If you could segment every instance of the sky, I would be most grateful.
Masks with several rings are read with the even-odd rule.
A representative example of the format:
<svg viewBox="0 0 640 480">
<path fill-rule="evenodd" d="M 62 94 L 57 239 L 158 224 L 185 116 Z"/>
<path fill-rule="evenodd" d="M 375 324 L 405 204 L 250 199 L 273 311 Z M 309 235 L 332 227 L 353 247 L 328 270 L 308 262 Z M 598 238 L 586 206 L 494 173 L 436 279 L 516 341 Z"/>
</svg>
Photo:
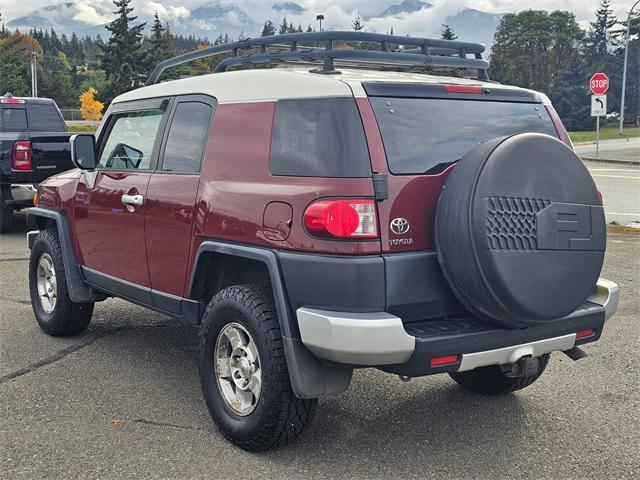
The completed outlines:
<svg viewBox="0 0 640 480">
<path fill-rule="evenodd" d="M 440 25 L 443 19 L 467 7 L 494 13 L 515 12 L 529 8 L 545 10 L 561 9 L 573 12 L 581 25 L 586 28 L 601 0 L 424 0 L 435 5 L 432 9 L 401 16 L 398 20 L 404 34 L 410 34 L 415 31 L 423 31 L 426 24 Z M 292 17 L 293 21 L 305 24 L 314 19 L 315 13 L 324 13 L 327 25 L 337 28 L 350 28 L 351 20 L 358 14 L 364 17 L 375 15 L 392 5 L 403 0 L 293 0 L 307 9 L 312 18 L 302 18 Z M 81 21 L 91 26 L 105 23 L 112 20 L 111 12 L 114 8 L 111 0 L 0 0 L 0 7 L 5 21 L 31 13 L 35 10 L 47 5 L 72 2 L 76 5 L 71 9 L 74 20 Z M 147 19 L 157 10 L 162 18 L 169 21 L 188 16 L 190 11 L 212 0 L 173 0 L 169 1 L 133 0 L 132 4 L 138 13 Z M 261 24 L 265 18 L 273 18 L 276 22 L 279 18 L 271 9 L 273 4 L 292 0 L 217 0 L 234 4 L 243 8 L 256 22 Z M 612 8 L 619 17 L 624 17 L 634 0 L 612 1 Z M 368 28 L 378 31 L 388 30 L 388 20 L 374 19 L 367 23 Z"/>
</svg>

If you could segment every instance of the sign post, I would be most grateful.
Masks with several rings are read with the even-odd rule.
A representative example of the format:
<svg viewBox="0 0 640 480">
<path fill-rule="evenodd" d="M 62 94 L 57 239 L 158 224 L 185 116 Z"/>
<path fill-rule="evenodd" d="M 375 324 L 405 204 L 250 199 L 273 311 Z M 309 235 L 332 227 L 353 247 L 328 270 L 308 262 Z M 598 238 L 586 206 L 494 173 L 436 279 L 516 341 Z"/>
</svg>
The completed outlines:
<svg viewBox="0 0 640 480">
<path fill-rule="evenodd" d="M 604 72 L 597 72 L 591 78 L 589 84 L 590 89 L 592 93 L 591 102 L 591 117 L 596 116 L 596 156 L 599 155 L 600 120 L 600 116 L 606 116 L 607 106 L 607 100 L 606 93 L 609 87 L 609 80 L 607 76 Z"/>
</svg>

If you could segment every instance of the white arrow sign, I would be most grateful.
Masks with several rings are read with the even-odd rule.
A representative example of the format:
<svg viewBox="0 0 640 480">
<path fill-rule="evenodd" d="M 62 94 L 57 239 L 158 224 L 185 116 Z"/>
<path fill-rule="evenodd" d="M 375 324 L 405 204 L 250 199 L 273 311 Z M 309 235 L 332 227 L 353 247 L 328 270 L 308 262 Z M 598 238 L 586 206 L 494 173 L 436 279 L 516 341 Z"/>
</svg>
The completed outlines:
<svg viewBox="0 0 640 480">
<path fill-rule="evenodd" d="M 591 95 L 591 117 L 605 116 L 607 111 L 607 95 Z"/>
</svg>

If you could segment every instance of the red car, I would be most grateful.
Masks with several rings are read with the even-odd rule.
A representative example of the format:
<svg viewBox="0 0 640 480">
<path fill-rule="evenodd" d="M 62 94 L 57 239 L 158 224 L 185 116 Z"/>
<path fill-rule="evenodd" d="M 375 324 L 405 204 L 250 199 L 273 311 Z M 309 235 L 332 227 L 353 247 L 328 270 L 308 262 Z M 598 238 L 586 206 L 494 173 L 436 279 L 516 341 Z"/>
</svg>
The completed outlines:
<svg viewBox="0 0 640 480">
<path fill-rule="evenodd" d="M 27 234 L 31 253 L 29 271 L 32 306 L 39 325 L 50 335 L 74 335 L 86 329 L 95 302 L 116 296 L 201 327 L 200 376 L 210 414 L 225 437 L 245 450 L 265 450 L 296 438 L 313 415 L 319 397 L 345 391 L 355 368 L 374 367 L 406 378 L 447 372 L 460 386 L 482 394 L 506 394 L 530 385 L 542 374 L 554 350 L 576 359 L 584 355 L 579 346 L 599 339 L 607 318 L 617 310 L 618 288 L 614 283 L 600 278 L 606 240 L 604 214 L 598 192 L 547 97 L 534 91 L 488 82 L 481 44 L 350 32 L 321 32 L 254 39 L 205 49 L 160 63 L 146 86 L 116 97 L 96 134 L 72 137 L 72 158 L 78 168 L 39 184 L 36 207 L 29 212 L 41 230 Z M 212 74 L 160 83 L 157 78 L 168 67 L 224 51 L 231 52 Z M 231 66 L 284 61 L 284 68 L 224 71 Z M 474 70 L 475 78 L 431 75 L 438 68 Z M 378 50 L 339 49 L 342 41 L 375 42 Z"/>
</svg>

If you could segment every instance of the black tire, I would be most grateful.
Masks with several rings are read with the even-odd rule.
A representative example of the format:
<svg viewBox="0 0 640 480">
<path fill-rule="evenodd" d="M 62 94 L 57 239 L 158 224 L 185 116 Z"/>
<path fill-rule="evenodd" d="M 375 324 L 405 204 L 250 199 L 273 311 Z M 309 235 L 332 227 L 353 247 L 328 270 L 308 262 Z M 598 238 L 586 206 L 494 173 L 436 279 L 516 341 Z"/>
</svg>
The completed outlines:
<svg viewBox="0 0 640 480">
<path fill-rule="evenodd" d="M 13 209 L 5 207 L 0 199 L 0 233 L 5 233 L 9 231 L 11 227 L 13 218 Z"/>
<path fill-rule="evenodd" d="M 204 316 L 200 349 L 200 374 L 203 391 L 210 414 L 223 436 L 238 447 L 248 451 L 263 451 L 289 443 L 300 435 L 305 427 L 313 418 L 317 404 L 317 399 L 306 400 L 297 398 L 291 388 L 278 320 L 269 283 L 230 286 L 222 290 L 210 301 Z M 240 416 L 229 406 L 219 388 L 214 358 L 214 351 L 218 336 L 224 327 L 231 323 L 240 324 L 249 333 L 256 345 L 259 354 L 262 382 L 261 392 L 254 410 L 246 416 Z"/>
<path fill-rule="evenodd" d="M 494 139 L 478 145 L 463 157 L 448 178 L 438 202 L 435 233 L 438 258 L 444 274 L 455 295 L 473 315 L 508 328 L 523 328 L 560 319 L 576 310 L 592 292 L 602 269 L 606 244 L 606 229 L 604 213 L 595 184 L 583 162 L 567 145 L 547 135 L 527 133 Z"/>
<path fill-rule="evenodd" d="M 475 393 L 486 395 L 498 395 L 507 394 L 524 388 L 535 382 L 544 372 L 548 364 L 550 357 L 549 353 L 538 357 L 539 365 L 539 370 L 537 374 L 532 376 L 527 377 L 513 378 L 502 372 L 499 366 L 495 365 L 483 367 L 464 372 L 455 372 L 449 374 L 452 379 L 464 388 Z"/>
<path fill-rule="evenodd" d="M 56 230 L 48 229 L 40 232 L 35 241 L 31 252 L 29 266 L 29 283 L 31 302 L 36 319 L 41 329 L 46 333 L 52 336 L 70 336 L 78 334 L 86 329 L 90 323 L 95 303 L 75 303 L 70 298 L 67 285 L 61 247 Z M 52 261 L 55 271 L 57 290 L 57 298 L 52 312 L 45 311 L 38 293 L 37 279 L 38 265 L 43 254 L 48 254 Z"/>
</svg>

